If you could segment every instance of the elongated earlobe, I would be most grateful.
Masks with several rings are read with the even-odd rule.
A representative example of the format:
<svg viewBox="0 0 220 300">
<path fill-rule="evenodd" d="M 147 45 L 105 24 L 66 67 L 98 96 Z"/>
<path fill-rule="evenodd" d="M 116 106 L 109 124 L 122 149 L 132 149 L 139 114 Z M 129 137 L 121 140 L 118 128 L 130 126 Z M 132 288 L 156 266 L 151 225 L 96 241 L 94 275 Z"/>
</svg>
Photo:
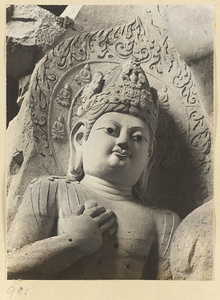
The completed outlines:
<svg viewBox="0 0 220 300">
<path fill-rule="evenodd" d="M 82 154 L 82 144 L 84 136 L 85 127 L 83 123 L 82 124 L 81 122 L 76 124 L 76 125 L 72 130 L 70 134 L 70 140 L 69 138 L 70 144 L 70 155 L 68 171 L 68 176 L 71 177 L 76 180 L 80 180 L 81 179 L 83 175 L 83 171 L 82 167 L 83 163 Z"/>
<path fill-rule="evenodd" d="M 81 151 L 77 151 L 75 159 L 75 161 L 72 168 L 71 169 L 71 176 L 75 177 L 74 178 L 74 179 L 79 180 L 81 179 L 83 175 L 82 162 L 82 153 Z"/>
</svg>

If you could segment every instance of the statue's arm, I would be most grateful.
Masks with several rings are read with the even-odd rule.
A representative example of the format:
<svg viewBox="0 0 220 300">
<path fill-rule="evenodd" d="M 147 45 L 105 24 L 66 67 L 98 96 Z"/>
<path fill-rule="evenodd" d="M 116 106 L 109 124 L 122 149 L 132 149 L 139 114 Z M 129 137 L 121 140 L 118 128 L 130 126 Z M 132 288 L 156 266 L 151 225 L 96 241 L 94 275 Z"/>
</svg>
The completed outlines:
<svg viewBox="0 0 220 300">
<path fill-rule="evenodd" d="M 64 233 L 58 236 L 55 236 L 34 242 L 26 245 L 19 249 L 16 249 L 10 252 L 8 262 L 8 279 L 47 279 L 63 270 L 83 257 L 94 251 L 102 245 L 102 238 L 97 226 L 91 219 L 91 223 L 89 227 L 90 237 L 92 246 L 90 247 L 89 241 L 81 238 L 81 230 L 78 222 L 78 230 L 71 233 Z M 98 240 L 96 237 L 96 245 L 94 246 L 94 237 L 93 233 L 98 234 Z M 81 224 L 83 227 L 84 221 L 82 217 Z"/>
<path fill-rule="evenodd" d="M 14 250 L 9 253 L 8 260 L 8 279 L 49 279 L 53 275 L 58 273 L 75 262 L 82 257 L 82 252 L 77 249 L 77 240 L 72 240 L 75 242 L 70 242 L 70 238 L 67 234 L 62 234 L 62 235 L 49 238 L 26 245 L 19 249 Z"/>
<path fill-rule="evenodd" d="M 58 212 L 56 197 L 58 187 L 56 182 L 51 183 L 47 180 L 40 180 L 30 185 L 26 191 L 21 204 L 14 220 L 8 232 L 8 279 L 15 279 L 19 278 L 26 279 L 46 279 L 66 268 L 81 258 L 97 250 L 102 244 L 102 233 L 110 227 L 114 221 L 110 214 L 99 207 L 90 207 L 82 212 L 82 208 L 80 206 L 78 213 L 70 216 L 66 219 L 66 230 L 59 235 L 51 236 L 53 229 L 57 222 Z M 108 219 L 104 226 L 101 227 L 97 224 Z M 96 210 L 97 214 L 93 215 Z"/>
<path fill-rule="evenodd" d="M 40 178 L 40 179 L 32 181 L 26 190 L 17 213 L 8 232 L 8 239 L 7 243 L 8 249 L 8 278 L 25 278 L 26 276 L 35 277 L 46 269 L 48 264 L 51 264 L 51 253 L 55 256 L 57 255 L 56 247 L 56 243 L 60 242 L 61 237 L 50 237 L 57 219 L 57 205 L 56 200 L 57 186 L 57 182 L 52 182 L 47 179 Z"/>
<path fill-rule="evenodd" d="M 58 216 L 57 211 L 56 195 L 57 193 L 57 182 L 52 182 L 46 178 L 39 178 L 31 182 L 25 192 L 21 203 L 13 221 L 8 231 L 8 243 L 7 241 L 8 250 L 11 251 L 21 248 L 26 245 L 49 237 L 51 233 L 56 220 Z"/>
</svg>

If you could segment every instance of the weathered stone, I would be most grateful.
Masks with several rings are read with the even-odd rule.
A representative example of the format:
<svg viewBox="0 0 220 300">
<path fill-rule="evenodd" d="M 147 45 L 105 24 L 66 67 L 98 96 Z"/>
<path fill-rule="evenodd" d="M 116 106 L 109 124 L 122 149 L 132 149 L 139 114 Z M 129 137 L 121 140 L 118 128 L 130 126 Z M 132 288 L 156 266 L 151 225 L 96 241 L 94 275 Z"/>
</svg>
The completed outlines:
<svg viewBox="0 0 220 300">
<path fill-rule="evenodd" d="M 67 72 L 67 83 L 60 79 L 56 94 L 52 92 L 55 108 L 49 110 L 46 92 L 52 91 L 52 86 L 47 82 L 48 76 L 41 80 L 41 74 L 32 77 L 30 89 L 25 98 L 29 97 L 30 112 L 35 130 L 31 133 L 40 144 L 36 148 L 35 156 L 45 153 L 45 169 L 49 167 L 52 175 L 58 169 L 53 157 L 59 157 L 61 167 L 65 167 L 65 159 L 68 157 L 69 163 L 66 177 L 44 178 L 32 180 L 21 199 L 21 203 L 8 232 L 9 265 L 8 266 L 9 278 L 48 279 L 55 275 L 60 279 L 98 279 L 170 279 L 169 252 L 171 239 L 179 222 L 178 216 L 170 211 L 152 209 L 140 203 L 143 199 L 146 189 L 148 174 L 152 166 L 153 149 L 158 115 L 157 95 L 151 87 L 138 59 L 139 53 L 131 50 L 127 64 L 111 62 L 107 69 L 101 59 L 94 72 L 93 60 L 88 61 L 92 69 L 87 64 L 76 71 L 76 75 L 80 75 L 75 83 L 75 90 L 69 78 L 74 78 L 74 70 L 69 69 L 69 63 L 61 60 L 64 56 L 62 45 L 67 50 L 66 44 L 62 44 L 57 47 L 62 52 L 61 57 L 55 55 L 57 49 L 50 53 L 50 62 L 58 58 L 58 63 L 50 65 L 50 71 L 55 67 L 60 75 L 60 69 Z M 10 168 L 10 176 L 23 175 L 21 168 L 24 161 L 24 156 L 21 150 L 14 153 Z M 72 60 L 70 66 L 80 59 L 86 61 L 83 51 L 76 53 L 72 44 L 72 51 L 66 51 L 67 61 Z M 46 137 L 44 118 L 40 115 L 43 111 L 49 113 L 47 120 L 50 125 L 51 133 Z M 98 32 L 96 44 L 94 38 L 96 34 L 91 34 L 93 40 L 83 40 L 82 43 L 91 42 L 93 47 L 97 47 L 102 34 Z M 32 153 L 24 153 L 31 159 L 30 168 L 35 163 L 32 143 L 27 146 Z M 115 51 L 113 46 L 107 58 L 120 56 L 120 50 Z M 155 272 L 146 271 L 145 265 L 152 261 Z M 100 261 L 97 256 L 101 256 L 104 266 L 94 267 L 94 261 Z M 68 130 L 70 134 L 66 144 L 62 143 Z M 36 68 L 36 72 L 46 64 L 43 60 Z M 70 113 L 69 124 L 58 112 L 65 116 Z M 101 49 L 96 48 L 96 53 L 90 53 L 99 57 Z M 74 37 L 65 41 L 69 45 L 75 41 Z M 64 146 L 70 148 L 70 156 L 67 156 Z M 37 171 L 42 175 L 44 171 L 39 164 Z M 56 80 L 56 73 L 53 72 L 52 85 Z M 137 18 L 134 23 L 141 26 L 140 20 Z M 144 40 L 136 40 L 135 47 Z M 70 275 L 67 268 L 71 268 L 74 275 Z M 72 101 L 71 94 L 74 90 L 76 94 Z M 82 93 L 76 93 L 77 84 Z M 90 129 L 85 124 L 94 125 Z M 105 76 L 99 70 L 105 70 Z M 84 269 L 84 274 L 77 268 Z M 57 156 L 57 149 L 61 152 Z M 83 91 L 80 85 L 84 85 Z M 112 247 L 117 243 L 118 247 Z M 134 32 L 138 29 L 133 27 Z M 91 72 L 92 76 L 87 76 Z"/>
<path fill-rule="evenodd" d="M 209 201 L 198 208 L 191 213 L 183 220 L 175 233 L 171 248 L 171 267 L 173 279 L 178 280 L 212 280 L 213 276 L 213 201 Z"/>
<path fill-rule="evenodd" d="M 67 16 L 74 20 L 76 17 L 78 13 L 82 7 L 82 5 L 68 5 L 66 9 L 64 10 L 60 16 L 62 17 L 66 17 Z"/>
<path fill-rule="evenodd" d="M 7 29 L 6 33 L 7 43 L 7 71 L 9 75 L 18 80 L 24 76 L 32 72 L 37 61 L 55 45 L 59 40 L 60 35 L 64 35 L 68 27 L 73 27 L 71 20 L 65 23 L 65 18 L 59 18 L 46 10 L 36 5 L 13 5 L 8 8 Z"/>
<path fill-rule="evenodd" d="M 201 99 L 205 107 L 206 112 L 212 117 L 213 109 L 213 37 L 214 31 L 213 10 L 213 6 L 198 6 L 173 5 L 165 6 L 166 5 L 151 6 L 83 6 L 79 11 L 79 7 L 69 5 L 63 13 L 62 17 L 67 15 L 75 20 L 77 26 L 81 26 L 81 30 L 77 30 L 78 33 L 99 29 L 105 29 L 112 26 L 116 26 L 128 22 L 133 18 L 138 15 L 142 20 L 144 27 L 148 26 L 145 15 L 147 11 L 152 17 L 154 24 L 162 30 L 168 30 L 170 36 L 183 59 L 190 67 L 199 90 Z M 188 46 L 190 42 L 190 47 Z"/>
<path fill-rule="evenodd" d="M 201 100 L 208 115 L 212 118 L 213 108 L 213 47 L 214 25 L 214 5 L 204 6 L 194 5 L 186 6 L 182 5 L 172 6 L 173 5 L 167 7 L 166 15 L 169 25 L 169 33 L 172 38 L 175 45 L 183 59 L 190 67 L 200 94 Z M 188 45 L 188 40 L 190 43 L 190 48 Z"/>
<path fill-rule="evenodd" d="M 61 17 L 68 17 L 75 19 L 74 30 L 77 33 L 116 26 L 128 22 L 138 14 L 142 19 L 144 26 L 147 26 L 147 21 L 145 25 L 145 13 L 148 11 L 154 19 L 154 24 L 163 30 L 169 30 L 169 34 L 172 38 L 176 47 L 185 61 L 190 67 L 199 90 L 201 99 L 208 115 L 212 118 L 213 107 L 212 103 L 213 99 L 213 70 L 212 66 L 213 44 L 213 6 L 183 6 L 179 5 L 173 6 L 165 6 L 161 5 L 155 6 L 81 6 L 75 6 L 69 5 L 62 14 Z M 8 43 L 8 72 L 15 78 L 19 78 L 24 74 L 30 73 L 33 69 L 34 65 L 42 55 L 41 50 L 47 48 L 44 41 L 42 46 L 39 39 L 37 47 L 32 48 L 35 44 L 35 32 L 42 21 L 44 14 L 50 14 L 43 9 L 36 6 L 15 6 L 8 6 L 8 19 L 12 18 L 13 21 L 8 22 L 8 34 L 9 38 Z M 47 39 L 47 44 L 51 39 L 51 34 L 54 35 L 54 23 L 50 20 L 59 18 L 54 17 L 49 17 L 45 23 L 49 35 Z M 59 33 L 62 37 L 63 33 L 57 29 L 55 40 L 59 41 Z M 71 30 L 65 31 L 65 37 L 71 36 Z M 186 41 L 190 41 L 190 48 L 186 42 Z M 17 73 L 22 70 L 22 75 Z M 23 46 L 20 52 L 20 44 Z M 16 47 L 16 52 L 12 49 Z M 33 20 L 31 23 L 30 15 Z M 28 24 L 28 28 L 24 25 Z M 27 43 L 29 47 L 26 49 Z M 46 24 L 48 22 L 52 24 Z"/>
<path fill-rule="evenodd" d="M 153 203 L 174 209 L 183 217 L 192 210 L 212 193 L 211 177 L 208 172 L 210 165 L 210 147 L 211 143 L 209 130 L 206 126 L 208 122 L 204 115 L 202 106 L 189 69 L 180 59 L 169 37 L 164 21 L 155 6 L 144 9 L 140 7 L 125 7 L 130 13 L 122 18 L 119 23 L 137 12 L 145 16 L 143 25 L 139 26 L 138 21 L 134 21 L 132 26 L 141 28 L 141 35 L 146 34 L 146 46 L 140 51 L 136 45 L 136 56 L 146 60 L 147 72 L 153 75 L 151 85 L 157 87 L 163 111 L 164 117 L 160 117 L 158 133 L 158 148 L 156 168 L 160 167 L 149 180 L 149 197 Z M 57 100 L 48 102 L 51 96 L 51 89 L 47 89 L 47 84 L 41 89 L 41 81 L 37 80 L 38 92 L 36 88 L 36 75 L 32 75 L 32 89 L 31 96 L 27 96 L 27 101 L 31 101 L 31 97 L 35 97 L 36 92 L 38 101 L 33 103 L 33 114 L 37 113 L 39 119 L 34 120 L 33 126 L 38 133 L 37 140 L 38 152 L 43 154 L 46 169 L 55 174 L 65 174 L 68 162 L 68 150 L 67 139 L 62 139 L 62 144 L 56 143 L 57 139 L 50 140 L 50 135 L 54 130 L 55 122 L 63 116 L 65 121 L 68 117 L 68 109 L 71 99 L 78 89 L 79 85 L 83 86 L 91 77 L 91 71 L 85 69 L 91 59 L 100 60 L 106 59 L 112 63 L 114 58 L 122 60 L 129 56 L 133 48 L 129 51 L 122 47 L 117 46 L 116 53 L 112 45 L 112 41 L 117 42 L 117 36 L 110 35 L 111 28 L 105 32 L 99 30 L 99 38 L 96 30 L 89 35 L 85 34 L 78 35 L 73 31 L 74 35 L 66 43 L 72 40 L 75 48 L 70 50 L 70 46 L 56 50 L 59 56 L 54 55 L 52 51 L 45 59 L 46 69 L 44 62 L 41 62 L 38 77 L 45 73 L 48 85 L 56 84 L 57 78 L 65 77 L 66 70 L 71 69 L 77 61 L 85 62 L 85 66 L 80 70 L 73 68 L 73 79 L 60 81 L 53 95 Z M 100 23 L 107 8 L 94 6 L 91 11 L 97 12 L 91 15 L 100 18 Z M 80 27 L 86 22 L 83 18 L 83 9 L 88 16 L 90 7 L 83 7 L 77 15 Z M 53 149 L 57 152 L 54 165 L 52 156 L 46 154 L 47 145 L 53 145 Z M 133 45 L 136 33 L 132 36 L 127 38 L 119 35 L 125 45 Z M 116 23 L 114 12 L 115 6 L 109 8 L 111 13 L 107 25 Z M 69 84 L 69 95 L 60 100 L 66 84 Z M 66 51 L 73 51 L 73 58 L 70 59 L 68 68 L 65 54 L 71 53 Z M 96 17 L 91 22 L 91 28 L 97 28 Z M 48 116 L 48 111 L 51 112 L 56 107 L 57 115 Z M 56 57 L 59 57 L 60 52 L 60 68 L 56 66 Z M 173 90 L 178 91 L 173 93 L 169 88 L 169 84 L 174 85 Z M 186 148 L 188 136 L 190 137 L 189 148 Z M 158 24 L 162 21 L 162 29 L 158 29 Z M 105 34 L 109 35 L 111 39 L 105 39 Z M 96 69 L 96 64 L 91 63 L 92 68 Z M 50 128 L 46 125 L 50 118 Z M 88 51 L 86 44 L 90 47 L 92 51 Z M 113 30 L 119 30 L 124 27 L 118 27 Z M 62 128 L 67 128 L 66 124 L 62 124 Z M 160 78 L 160 83 L 153 78 Z M 93 34 L 94 42 L 90 40 Z M 18 185 L 14 190 L 20 190 Z M 173 136 L 177 137 L 174 143 Z M 60 104 L 66 102 L 67 106 Z M 49 110 L 47 105 L 52 106 Z M 175 194 L 179 195 L 177 200 Z M 55 165 L 59 165 L 58 170 Z M 41 143 L 46 145 L 42 147 Z"/>
<path fill-rule="evenodd" d="M 203 203 L 212 195 L 211 148 L 212 144 L 209 123 L 203 108 L 200 93 L 197 89 L 190 69 L 181 58 L 169 35 L 169 27 L 165 16 L 167 10 L 153 6 L 145 7 L 127 6 L 93 7 L 84 6 L 76 13 L 75 9 L 71 14 L 76 15 L 73 28 L 57 35 L 55 44 L 51 43 L 48 47 L 40 38 L 39 47 L 48 54 L 37 65 L 31 77 L 29 87 L 27 92 L 28 77 L 20 81 L 22 103 L 20 112 L 16 119 L 10 124 L 8 134 L 8 163 L 8 195 L 9 223 L 12 221 L 20 203 L 25 208 L 23 198 L 33 202 L 33 206 L 19 212 L 18 216 L 20 227 L 23 223 L 21 216 L 27 213 L 31 228 L 33 212 L 37 211 L 36 221 L 39 226 L 45 217 L 50 224 L 49 228 L 57 217 L 52 213 L 54 220 L 46 218 L 48 211 L 44 214 L 41 210 L 47 206 L 51 193 L 47 180 L 36 183 L 35 177 L 45 175 L 53 175 L 48 181 L 64 186 L 52 200 L 57 201 L 61 194 L 69 195 L 68 184 L 72 190 L 71 179 L 64 176 L 78 173 L 82 177 L 82 163 L 80 153 L 78 157 L 72 149 L 73 142 L 69 144 L 70 133 L 84 109 L 90 108 L 90 99 L 113 101 L 130 97 L 137 106 L 140 86 L 143 82 L 143 74 L 132 74 L 132 83 L 140 79 L 137 91 L 130 83 L 125 93 L 121 86 L 102 90 L 110 75 L 119 70 L 132 60 L 136 66 L 140 65 L 149 82 L 147 91 L 141 94 L 142 104 L 152 110 L 152 101 L 146 104 L 143 99 L 155 99 L 157 95 L 160 109 L 156 136 L 157 144 L 154 163 L 148 182 L 148 189 L 144 197 L 146 204 L 171 209 L 183 217 Z M 154 210 L 155 220 L 150 223 L 157 227 L 157 246 L 161 247 L 161 259 L 166 261 L 161 275 L 154 270 L 160 279 L 170 279 L 169 258 L 169 246 L 172 234 L 178 222 L 174 214 L 168 211 Z M 40 230 L 17 239 L 22 243 L 28 237 L 35 242 L 35 234 L 39 235 L 37 241 L 49 237 L 49 232 L 41 230 L 44 226 Z M 40 25 L 37 34 L 38 39 L 42 29 L 46 31 L 51 25 L 47 18 L 43 27 Z M 30 182 L 32 182 L 30 193 L 24 196 L 24 191 Z M 158 257 L 154 258 L 152 268 L 158 266 Z M 124 73 L 124 80 L 130 76 L 131 69 Z M 71 242 L 73 241 L 70 223 L 68 223 L 66 232 L 71 231 Z M 12 230 L 13 243 L 16 247 L 16 234 Z M 37 266 L 41 255 L 40 251 L 35 258 Z M 131 266 L 130 262 L 122 265 L 128 270 Z M 66 244 L 66 237 L 58 241 Z M 70 169 L 73 163 L 77 165 L 76 169 Z M 131 226 L 139 224 L 137 218 Z M 98 256 L 97 261 L 100 266 L 102 260 Z M 130 220 L 122 217 L 124 224 Z M 148 173 L 143 181 L 147 183 Z M 44 244 L 44 240 L 39 243 L 39 247 Z M 140 277 L 140 268 L 136 277 Z M 41 203 L 42 195 L 46 198 Z M 53 51 L 47 52 L 51 46 Z M 97 93 L 97 99 L 92 96 Z M 151 149 L 145 153 L 152 153 Z M 124 211 L 116 210 L 120 214 Z M 99 170 L 104 170 L 100 165 Z M 153 162 L 153 156 L 149 163 Z"/>
<path fill-rule="evenodd" d="M 29 88 L 29 86 L 31 75 L 27 75 L 23 77 L 19 80 L 19 86 L 17 102 L 17 103 L 20 108 L 24 99 L 25 95 L 27 92 Z"/>
<path fill-rule="evenodd" d="M 213 54 L 213 46 L 214 24 L 214 5 L 205 6 L 193 5 L 188 6 L 184 5 L 178 5 L 174 6 L 170 5 L 167 10 L 167 18 L 169 25 L 169 33 L 173 40 L 176 47 L 187 64 L 190 66 L 194 64 L 198 61 L 204 58 Z M 188 42 L 190 42 L 190 47 L 188 47 Z"/>
<path fill-rule="evenodd" d="M 40 153 L 37 153 L 35 142 L 33 135 L 33 125 L 31 119 L 30 113 L 30 109 L 28 103 L 24 100 L 21 106 L 21 108 L 15 120 L 10 123 L 7 132 L 7 186 L 8 200 L 7 204 L 8 214 L 8 229 L 10 225 L 19 206 L 24 192 L 29 182 L 39 174 L 38 172 L 44 174 L 48 174 L 44 167 L 43 158 L 39 160 Z"/>
</svg>

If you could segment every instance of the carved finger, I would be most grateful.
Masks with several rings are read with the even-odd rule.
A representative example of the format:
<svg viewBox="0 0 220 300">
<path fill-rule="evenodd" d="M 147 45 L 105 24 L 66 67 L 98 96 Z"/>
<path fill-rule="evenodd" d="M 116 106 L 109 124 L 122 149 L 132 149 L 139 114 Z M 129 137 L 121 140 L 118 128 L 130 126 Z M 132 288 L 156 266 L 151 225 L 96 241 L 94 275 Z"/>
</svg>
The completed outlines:
<svg viewBox="0 0 220 300">
<path fill-rule="evenodd" d="M 100 231 L 102 234 L 111 228 L 112 225 L 116 223 L 116 218 L 114 217 L 112 218 L 111 218 L 108 220 L 103 224 L 99 227 Z M 112 234 L 117 230 L 116 227 L 111 231 L 111 235 Z"/>
<path fill-rule="evenodd" d="M 94 207 L 97 207 L 98 205 L 98 203 L 93 200 L 89 200 L 85 202 L 85 207 L 86 209 L 90 209 Z"/>
<path fill-rule="evenodd" d="M 74 208 L 74 212 L 73 213 L 74 215 L 78 215 L 78 216 L 82 214 L 85 209 L 85 206 L 82 204 L 79 205 Z"/>
<path fill-rule="evenodd" d="M 103 213 L 107 210 L 103 207 L 99 206 L 98 207 L 94 207 L 90 209 L 85 209 L 85 214 L 88 215 L 93 218 L 101 214 L 102 213 Z"/>
<path fill-rule="evenodd" d="M 107 211 L 101 214 L 96 217 L 94 217 L 94 219 L 98 225 L 102 224 L 104 222 L 109 218 L 113 217 L 115 215 L 113 211 Z"/>
</svg>

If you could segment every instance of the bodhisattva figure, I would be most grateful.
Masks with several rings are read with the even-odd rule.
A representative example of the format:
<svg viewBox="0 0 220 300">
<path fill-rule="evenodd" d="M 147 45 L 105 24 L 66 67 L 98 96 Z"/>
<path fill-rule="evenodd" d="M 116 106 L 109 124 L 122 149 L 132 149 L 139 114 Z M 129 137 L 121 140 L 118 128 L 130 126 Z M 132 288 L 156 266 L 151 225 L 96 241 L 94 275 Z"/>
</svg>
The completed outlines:
<svg viewBox="0 0 220 300">
<path fill-rule="evenodd" d="M 70 136 L 70 153 L 69 174 L 64 178 L 49 177 L 37 179 L 31 182 L 25 193 L 21 204 L 8 233 L 8 278 L 37 279 L 172 279 L 169 261 L 169 252 L 172 236 L 179 223 L 179 217 L 173 212 L 149 207 L 145 204 L 143 198 L 146 191 L 147 179 L 153 162 L 158 111 L 156 95 L 150 87 L 145 74 L 139 64 L 133 64 L 119 72 L 117 68 L 110 71 L 104 76 L 101 72 L 96 73 L 92 81 L 84 89 L 81 95 L 82 102 L 77 112 L 79 120 L 72 130 Z"/>
</svg>

